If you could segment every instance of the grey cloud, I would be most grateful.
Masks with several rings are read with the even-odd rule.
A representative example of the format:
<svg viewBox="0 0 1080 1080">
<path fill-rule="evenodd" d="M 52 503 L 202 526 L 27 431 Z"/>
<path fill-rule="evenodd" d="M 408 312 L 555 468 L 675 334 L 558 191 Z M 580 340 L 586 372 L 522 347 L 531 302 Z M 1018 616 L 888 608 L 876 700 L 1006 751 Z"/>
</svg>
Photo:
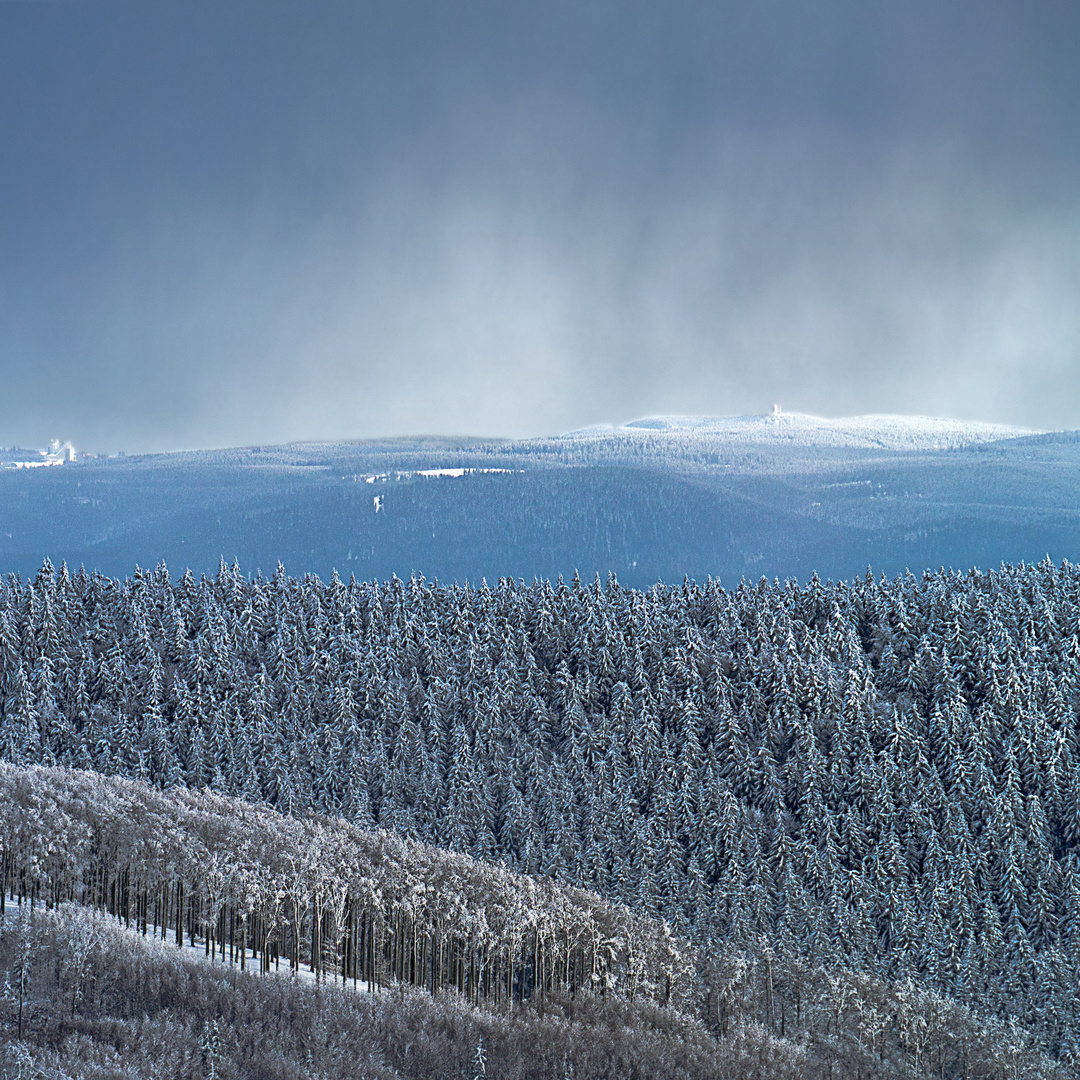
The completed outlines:
<svg viewBox="0 0 1080 1080">
<path fill-rule="evenodd" d="M 9 391 L 0 402 L 0 442 L 40 442 L 54 432 L 100 448 L 142 449 L 420 432 L 531 435 L 655 412 L 738 413 L 784 407 L 833 415 L 872 411 L 922 412 L 1050 426 L 1079 425 L 1080 225 L 1076 147 L 1067 140 L 1079 88 L 1065 45 L 1076 21 L 1040 5 L 914 5 L 909 11 L 834 3 L 811 15 L 802 6 L 678 8 L 662 21 L 651 7 L 556 6 L 541 20 L 511 6 L 464 5 L 456 23 L 436 6 L 323 10 L 313 29 L 282 5 L 244 40 L 244 6 L 226 7 L 217 52 L 183 36 L 197 29 L 173 13 L 168 32 L 144 11 L 141 38 L 107 57 L 135 91 L 100 98 L 101 116 L 61 86 L 35 108 L 56 127 L 34 130 L 32 116 L 0 111 L 13 133 L 0 164 L 11 194 L 0 221 L 0 370 Z M 105 75 L 68 39 L 90 82 Z M 139 51 L 151 40 L 162 55 L 163 75 Z M 105 32 L 84 12 L 84 32 Z M 82 114 L 99 140 L 79 134 Z"/>
</svg>

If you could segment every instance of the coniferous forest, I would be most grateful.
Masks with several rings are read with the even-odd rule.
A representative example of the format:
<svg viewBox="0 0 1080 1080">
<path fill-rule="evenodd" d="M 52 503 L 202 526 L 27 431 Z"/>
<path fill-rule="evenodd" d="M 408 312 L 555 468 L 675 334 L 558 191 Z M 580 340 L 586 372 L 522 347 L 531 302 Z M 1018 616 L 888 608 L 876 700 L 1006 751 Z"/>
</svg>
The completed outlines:
<svg viewBox="0 0 1080 1080">
<path fill-rule="evenodd" d="M 1071 1070 L 1080 1055 L 1080 638 L 1080 567 L 1043 564 L 827 583 L 690 583 L 633 591 L 614 580 L 442 586 L 419 578 L 382 584 L 245 575 L 234 564 L 211 578 L 170 577 L 164 566 L 121 581 L 46 565 L 31 582 L 10 578 L 0 588 L 0 756 L 14 767 L 4 773 L 4 892 L 49 907 L 40 938 L 55 960 L 36 965 L 39 992 L 64 966 L 75 902 L 98 907 L 137 932 L 153 925 L 251 962 L 408 988 L 412 1021 L 452 993 L 479 1016 L 517 1014 L 523 1031 L 554 1010 L 599 1009 L 588 1023 L 615 1025 L 612 1008 L 660 1010 L 667 1033 L 687 1022 L 722 1055 L 754 1035 L 758 1076 L 1015 1076 Z M 679 1064 L 626 1066 L 610 1075 L 754 1075 L 748 1063 Z M 107 982 L 103 972 L 86 1010 L 51 1018 L 53 1038 L 111 1015 Z M 383 1062 L 388 1075 L 466 1076 L 470 1062 L 411 1074 L 404 1059 Z M 180 1009 L 181 991 L 154 1006 L 148 976 L 132 1016 Z M 570 1060 L 527 1075 L 507 1059 L 481 1075 L 564 1076 Z M 5 925 L 5 966 L 13 980 L 24 932 Z M 283 1025 L 275 1053 L 285 1076 L 297 1049 Z M 198 1008 L 168 1020 L 202 1039 Z M 247 995 L 276 993 L 265 979 Z M 577 1077 L 604 1074 L 582 1061 Z M 3 1005 L 9 1026 L 17 991 Z"/>
</svg>

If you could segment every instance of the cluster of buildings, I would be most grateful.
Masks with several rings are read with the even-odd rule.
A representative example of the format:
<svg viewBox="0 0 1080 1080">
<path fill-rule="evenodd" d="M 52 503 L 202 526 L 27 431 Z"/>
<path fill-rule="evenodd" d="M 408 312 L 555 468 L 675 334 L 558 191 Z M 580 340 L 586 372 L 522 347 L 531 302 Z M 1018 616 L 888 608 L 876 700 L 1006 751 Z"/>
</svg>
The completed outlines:
<svg viewBox="0 0 1080 1080">
<path fill-rule="evenodd" d="M 70 441 L 53 440 L 47 450 L 30 450 L 15 448 L 8 450 L 0 450 L 0 469 L 22 469 L 58 466 L 76 461 L 76 451 Z"/>
</svg>

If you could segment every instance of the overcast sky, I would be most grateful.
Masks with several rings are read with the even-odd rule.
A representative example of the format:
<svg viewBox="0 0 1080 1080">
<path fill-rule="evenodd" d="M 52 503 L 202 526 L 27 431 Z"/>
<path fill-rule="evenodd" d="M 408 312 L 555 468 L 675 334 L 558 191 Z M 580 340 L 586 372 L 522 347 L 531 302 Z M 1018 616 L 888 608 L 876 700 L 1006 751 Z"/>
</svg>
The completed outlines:
<svg viewBox="0 0 1080 1080">
<path fill-rule="evenodd" d="M 127 451 L 411 433 L 530 435 L 666 412 L 733 414 L 784 408 L 835 416 L 867 412 L 918 412 L 1050 427 L 1080 427 L 1080 6 L 1073 0 L 646 2 L 318 2 L 0 3 L 0 444 L 40 445 L 57 435 L 89 449 Z"/>
</svg>

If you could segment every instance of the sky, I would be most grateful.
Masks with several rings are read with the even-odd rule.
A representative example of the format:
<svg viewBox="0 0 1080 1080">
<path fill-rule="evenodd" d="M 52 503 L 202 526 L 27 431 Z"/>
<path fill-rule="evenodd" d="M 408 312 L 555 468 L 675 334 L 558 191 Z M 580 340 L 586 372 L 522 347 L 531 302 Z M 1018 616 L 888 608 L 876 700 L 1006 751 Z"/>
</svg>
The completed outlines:
<svg viewBox="0 0 1080 1080">
<path fill-rule="evenodd" d="M 186 0 L 180 4 L 0 0 L 0 445 L 41 446 L 55 436 L 104 453 L 417 434 L 527 437 L 661 413 L 752 414 L 782 408 L 830 416 L 899 411 L 1059 429 L 1080 426 L 1080 7 L 1072 0 L 650 2 L 413 0 L 285 3 Z"/>
</svg>

